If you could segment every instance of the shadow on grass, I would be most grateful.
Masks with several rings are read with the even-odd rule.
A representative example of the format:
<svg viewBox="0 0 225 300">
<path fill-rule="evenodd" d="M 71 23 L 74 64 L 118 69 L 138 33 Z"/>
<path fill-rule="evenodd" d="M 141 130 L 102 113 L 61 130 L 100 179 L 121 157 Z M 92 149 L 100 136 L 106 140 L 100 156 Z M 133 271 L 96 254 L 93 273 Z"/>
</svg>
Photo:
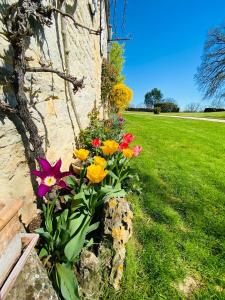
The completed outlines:
<svg viewBox="0 0 225 300">
<path fill-rule="evenodd" d="M 142 184 L 143 193 L 141 197 L 141 206 L 144 213 L 149 215 L 154 222 L 167 225 L 176 225 L 178 221 L 185 218 L 187 214 L 186 211 L 186 206 L 184 201 L 176 196 L 172 196 L 165 182 L 159 179 L 148 174 L 142 172 L 140 175 L 140 180 Z"/>
<path fill-rule="evenodd" d="M 170 186 L 160 178 L 141 172 L 139 177 L 142 184 L 143 192 L 139 199 L 138 205 L 142 212 L 142 214 L 137 215 L 135 221 L 135 229 L 136 237 L 143 250 L 138 253 L 141 267 L 148 278 L 149 282 L 148 292 L 152 294 L 152 299 L 157 299 L 159 291 L 171 299 L 180 299 L 178 294 L 173 284 L 182 280 L 189 274 L 194 274 L 200 272 L 202 277 L 206 276 L 211 277 L 212 283 L 219 276 L 215 271 L 215 265 L 218 269 L 225 271 L 223 266 L 225 249 L 224 238 L 225 219 L 222 212 L 217 211 L 217 217 L 213 216 L 213 212 L 214 202 L 210 203 L 203 199 L 199 199 L 190 195 L 187 199 L 180 197 L 174 192 L 171 185 Z"/>
</svg>

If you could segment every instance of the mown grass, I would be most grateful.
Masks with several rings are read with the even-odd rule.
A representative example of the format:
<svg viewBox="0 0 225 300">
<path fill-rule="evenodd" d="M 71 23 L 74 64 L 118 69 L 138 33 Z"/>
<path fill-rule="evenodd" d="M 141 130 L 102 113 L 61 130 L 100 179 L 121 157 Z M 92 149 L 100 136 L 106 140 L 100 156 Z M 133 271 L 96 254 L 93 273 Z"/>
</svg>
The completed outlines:
<svg viewBox="0 0 225 300">
<path fill-rule="evenodd" d="M 202 112 L 181 112 L 177 113 L 161 113 L 160 116 L 166 115 L 179 116 L 195 117 L 199 118 L 203 118 L 224 119 L 225 121 L 225 112 L 212 112 L 208 113 Z M 139 115 L 142 114 L 146 115 L 145 114 L 158 117 L 157 116 L 157 115 L 152 114 L 154 113 L 144 112 L 140 112 Z M 130 114 L 137 114 L 134 112 L 126 112 L 125 115 Z"/>
<path fill-rule="evenodd" d="M 173 299 L 225 299 L 225 160 L 225 124 L 178 119 L 168 118 L 161 118 L 135 113 L 137 114 L 126 114 L 127 130 L 137 136 L 136 143 L 142 145 L 144 150 L 140 157 L 133 161 L 133 166 L 140 175 L 143 186 L 143 193 L 140 197 L 132 196 L 131 200 L 135 215 L 134 226 L 134 235 L 128 246 L 127 263 L 121 290 L 116 294 L 111 290 L 106 291 L 104 299 L 122 300 Z M 190 276 L 196 281 L 197 288 L 187 296 L 181 291 L 176 286 Z"/>
<path fill-rule="evenodd" d="M 204 112 L 192 112 L 194 113 L 189 112 L 185 113 L 182 112 L 178 113 L 167 113 L 165 114 L 170 115 L 187 116 L 191 117 L 206 118 L 210 118 L 221 119 L 225 119 L 225 112 L 208 112 L 210 113 Z"/>
</svg>

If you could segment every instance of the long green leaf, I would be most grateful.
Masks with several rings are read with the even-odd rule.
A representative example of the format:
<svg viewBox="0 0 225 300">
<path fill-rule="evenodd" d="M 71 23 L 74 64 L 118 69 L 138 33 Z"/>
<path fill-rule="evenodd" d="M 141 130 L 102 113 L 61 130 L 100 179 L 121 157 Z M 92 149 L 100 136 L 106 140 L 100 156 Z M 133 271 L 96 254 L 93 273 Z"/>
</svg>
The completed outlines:
<svg viewBox="0 0 225 300">
<path fill-rule="evenodd" d="M 43 237 L 46 239 L 44 240 L 51 240 L 51 236 L 49 232 L 44 231 L 44 228 L 39 228 L 34 231 L 39 234 Z"/>
<path fill-rule="evenodd" d="M 71 187 L 73 188 L 77 186 L 78 185 L 76 181 L 73 177 L 69 176 L 68 178 L 67 176 L 67 184 Z"/>
<path fill-rule="evenodd" d="M 71 220 L 70 219 L 69 228 L 69 233 L 71 238 L 76 232 L 77 230 L 78 232 L 79 226 L 80 228 L 85 221 L 86 217 L 86 215 L 78 213 L 76 216 L 76 217 Z"/>
<path fill-rule="evenodd" d="M 99 227 L 100 222 L 97 222 L 89 226 L 87 230 L 87 234 L 95 230 Z"/>
<path fill-rule="evenodd" d="M 73 272 L 69 267 L 64 264 L 61 264 L 57 263 L 56 266 L 57 274 L 59 281 L 61 293 L 64 299 L 67 300 L 80 300 L 80 299 L 78 291 L 78 284 L 75 276 Z"/>
<path fill-rule="evenodd" d="M 73 262 L 75 259 L 80 253 L 83 247 L 85 240 L 87 232 L 87 229 L 89 225 L 90 221 L 90 217 L 86 215 L 86 219 L 82 226 L 75 236 L 68 242 L 64 250 L 65 255 L 70 262 Z"/>
</svg>

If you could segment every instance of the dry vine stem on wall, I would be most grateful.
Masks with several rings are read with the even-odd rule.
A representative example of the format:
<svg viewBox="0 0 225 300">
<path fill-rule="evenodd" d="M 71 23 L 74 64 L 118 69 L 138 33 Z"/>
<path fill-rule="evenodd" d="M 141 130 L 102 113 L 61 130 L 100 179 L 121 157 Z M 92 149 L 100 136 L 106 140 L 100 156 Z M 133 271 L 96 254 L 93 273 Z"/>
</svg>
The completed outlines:
<svg viewBox="0 0 225 300">
<path fill-rule="evenodd" d="M 64 16 L 65 6 L 65 1 L 62 1 L 61 4 L 61 8 L 63 11 L 57 9 L 58 14 L 60 11 L 62 33 L 63 49 L 64 53 L 65 67 L 66 72 L 70 73 L 69 53 L 68 47 L 68 43 L 66 23 L 63 17 Z M 72 106 L 73 111 L 76 119 L 79 130 L 81 130 L 81 124 L 80 120 L 75 103 L 74 97 L 73 94 L 71 87 L 71 86 L 66 80 L 65 85 L 65 87 L 68 92 L 69 97 L 68 97 Z M 73 18 L 74 22 L 76 21 Z M 67 13 L 66 16 L 68 16 Z"/>
<path fill-rule="evenodd" d="M 76 22 L 72 16 L 65 12 L 64 1 L 61 1 L 63 11 L 53 7 L 46 7 L 42 5 L 40 0 L 19 0 L 18 2 L 10 6 L 7 13 L 4 18 L 4 24 L 6 28 L 5 36 L 11 44 L 13 51 L 13 74 L 11 75 L 16 101 L 16 107 L 11 107 L 3 101 L 0 101 L 0 112 L 8 116 L 12 114 L 16 115 L 22 122 L 28 135 L 29 145 L 29 149 L 26 149 L 28 153 L 28 159 L 33 160 L 40 156 L 45 157 L 42 137 L 39 135 L 37 127 L 28 108 L 28 100 L 24 90 L 25 76 L 26 72 L 48 72 L 56 74 L 66 81 L 66 85 L 69 92 L 74 113 L 79 127 L 81 128 L 81 126 L 74 102 L 72 98 L 77 91 L 83 87 L 83 78 L 79 80 L 75 77 L 69 74 L 69 63 L 67 54 L 65 60 L 65 69 L 63 72 L 49 67 L 32 68 L 28 66 L 25 58 L 26 44 L 28 39 L 34 34 L 30 22 L 30 18 L 34 18 L 40 25 L 52 26 L 52 13 L 60 13 L 62 17 L 70 18 L 73 22 L 76 28 L 80 27 L 89 31 L 90 34 L 100 34 L 100 30 L 95 30 L 82 25 Z M 65 25 L 61 19 L 62 27 Z"/>
</svg>

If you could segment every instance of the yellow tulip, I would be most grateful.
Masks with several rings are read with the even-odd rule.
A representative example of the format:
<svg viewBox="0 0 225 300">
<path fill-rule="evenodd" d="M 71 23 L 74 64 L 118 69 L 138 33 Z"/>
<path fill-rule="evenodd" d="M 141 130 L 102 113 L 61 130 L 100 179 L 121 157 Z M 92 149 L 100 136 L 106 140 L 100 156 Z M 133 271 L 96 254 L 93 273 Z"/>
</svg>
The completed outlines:
<svg viewBox="0 0 225 300">
<path fill-rule="evenodd" d="M 99 165 L 103 168 L 105 168 L 107 164 L 107 162 L 103 157 L 99 156 L 95 156 L 94 159 L 94 163 L 95 165 Z"/>
<path fill-rule="evenodd" d="M 132 158 L 133 156 L 133 150 L 129 148 L 125 148 L 127 149 L 123 149 L 122 152 L 124 156 L 124 157 L 128 158 Z"/>
<path fill-rule="evenodd" d="M 118 149 L 119 145 L 116 141 L 112 140 L 105 140 L 107 141 L 103 142 L 104 147 L 103 145 L 101 148 L 103 152 L 103 154 L 107 155 L 111 155 L 115 153 Z"/>
<path fill-rule="evenodd" d="M 87 178 L 91 181 L 89 182 L 95 183 L 99 183 L 104 179 L 108 172 L 109 171 L 103 170 L 105 169 L 101 166 L 99 165 L 95 165 L 93 164 L 87 167 Z"/>
<path fill-rule="evenodd" d="M 74 154 L 76 157 L 77 158 L 83 161 L 85 161 L 87 158 L 89 154 L 89 151 L 85 149 L 78 149 L 80 150 L 76 150 L 75 149 Z"/>
</svg>

